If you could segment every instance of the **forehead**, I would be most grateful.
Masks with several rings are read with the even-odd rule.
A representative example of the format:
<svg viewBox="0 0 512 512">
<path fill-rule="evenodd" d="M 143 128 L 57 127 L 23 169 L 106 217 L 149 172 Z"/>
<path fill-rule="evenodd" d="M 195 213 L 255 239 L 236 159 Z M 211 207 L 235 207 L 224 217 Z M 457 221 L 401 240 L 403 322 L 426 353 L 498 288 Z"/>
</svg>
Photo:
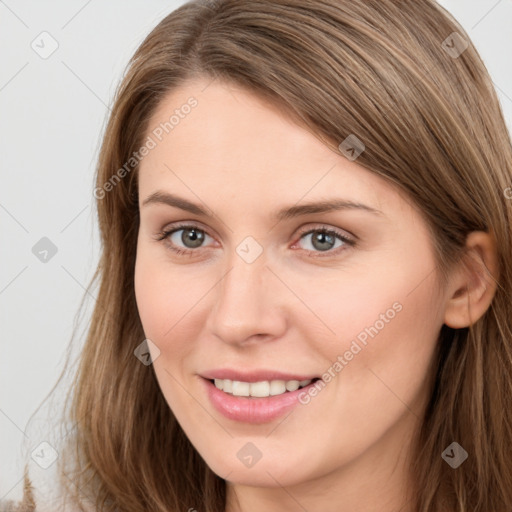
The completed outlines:
<svg viewBox="0 0 512 512">
<path fill-rule="evenodd" d="M 172 191 L 180 190 L 192 199 L 194 195 L 231 201 L 238 197 L 247 206 L 261 207 L 265 204 L 290 204 L 301 200 L 338 196 L 366 202 L 379 209 L 389 200 L 396 201 L 397 192 L 385 181 L 358 164 L 335 152 L 304 127 L 294 122 L 282 108 L 238 86 L 217 80 L 198 79 L 189 82 L 170 92 L 159 105 L 149 123 L 146 135 L 154 139 L 155 147 L 141 160 L 139 180 L 140 195 L 143 199 L 157 188 Z"/>
<path fill-rule="evenodd" d="M 291 120 L 284 107 L 280 107 L 233 83 L 218 80 L 196 79 L 185 84 L 169 93 L 160 104 L 150 120 L 148 134 L 152 132 L 152 127 L 164 129 L 162 142 L 167 142 L 169 146 L 185 145 L 188 150 L 195 148 L 208 149 L 208 153 L 196 155 L 206 158 L 223 150 L 229 150 L 232 159 L 236 157 L 245 159 L 279 154 L 291 156 L 307 153 L 310 158 L 325 159 L 333 156 L 333 152 L 319 140 L 304 128 Z M 188 107 L 189 103 L 195 106 Z"/>
</svg>

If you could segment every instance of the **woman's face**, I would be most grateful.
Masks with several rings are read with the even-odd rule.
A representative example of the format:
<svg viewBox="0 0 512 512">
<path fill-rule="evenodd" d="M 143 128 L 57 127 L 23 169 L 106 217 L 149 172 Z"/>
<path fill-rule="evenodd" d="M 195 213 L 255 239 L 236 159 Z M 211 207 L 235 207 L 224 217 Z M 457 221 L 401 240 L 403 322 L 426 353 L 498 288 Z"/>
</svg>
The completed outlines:
<svg viewBox="0 0 512 512">
<path fill-rule="evenodd" d="M 194 81 L 174 91 L 162 102 L 149 125 L 146 156 L 141 161 L 139 180 L 140 222 L 135 273 L 135 288 L 140 317 L 154 360 L 153 365 L 162 393 L 188 438 L 215 473 L 231 482 L 260 486 L 289 486 L 359 468 L 383 475 L 401 459 L 413 428 L 417 427 L 426 395 L 428 369 L 442 323 L 446 297 L 438 288 L 434 254 L 427 228 L 418 211 L 390 185 L 345 156 L 332 151 L 308 131 L 290 121 L 276 109 L 245 90 L 217 81 Z M 339 202 L 338 208 L 322 208 L 323 203 Z M 216 377 L 220 390 L 211 382 Z"/>
</svg>

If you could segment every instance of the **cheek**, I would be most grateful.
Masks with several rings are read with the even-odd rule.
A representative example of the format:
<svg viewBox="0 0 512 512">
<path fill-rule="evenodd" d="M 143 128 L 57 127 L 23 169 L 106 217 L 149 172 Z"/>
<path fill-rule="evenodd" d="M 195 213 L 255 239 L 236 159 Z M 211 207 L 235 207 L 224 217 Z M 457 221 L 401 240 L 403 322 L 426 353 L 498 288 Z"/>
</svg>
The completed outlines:
<svg viewBox="0 0 512 512">
<path fill-rule="evenodd" d="M 309 338 L 315 342 L 315 351 L 322 354 L 324 379 L 333 394 L 331 399 L 344 401 L 344 397 L 356 397 L 361 409 L 371 410 L 388 399 L 398 401 L 394 393 L 407 403 L 412 403 L 425 382 L 443 320 L 441 298 L 437 293 L 435 272 L 431 272 L 430 261 L 421 261 L 411 256 L 401 264 L 388 261 L 384 264 L 368 266 L 363 272 L 348 270 L 334 280 L 318 281 L 319 286 L 311 288 L 304 283 L 298 291 L 321 321 L 311 318 L 295 319 L 309 331 Z M 311 326 L 313 322 L 324 332 L 324 337 L 315 336 Z"/>
<path fill-rule="evenodd" d="M 337 441 L 321 454 L 334 465 L 339 464 L 340 456 L 329 453 L 343 453 L 348 460 L 392 428 L 402 417 L 414 420 L 421 415 L 427 389 L 425 385 L 442 320 L 438 312 L 440 308 L 435 292 L 433 277 L 425 280 L 411 293 L 412 287 L 406 278 L 401 281 L 386 276 L 378 283 L 373 280 L 374 287 L 349 286 L 343 291 L 333 295 L 338 301 L 335 308 L 319 301 L 312 305 L 318 312 L 323 305 L 325 323 L 335 327 L 336 335 L 316 344 L 316 351 L 322 353 L 324 362 L 322 379 L 328 384 L 316 394 L 301 397 L 309 418 L 323 417 L 322 423 L 318 428 L 318 439 L 332 438 L 335 434 Z M 301 428 L 298 420 L 295 428 Z"/>
<path fill-rule="evenodd" d="M 181 267 L 171 264 L 162 252 L 155 251 L 152 247 L 142 247 L 138 250 L 135 268 L 134 282 L 137 305 L 145 336 L 157 346 L 160 352 L 153 365 L 163 390 L 168 398 L 171 394 L 171 388 L 180 385 L 170 378 L 169 374 L 175 376 L 182 383 L 196 368 L 192 368 L 192 357 L 198 346 L 192 341 L 200 339 L 207 309 L 208 294 L 215 282 L 211 275 L 211 271 L 195 269 L 192 275 Z"/>
<path fill-rule="evenodd" d="M 162 392 L 171 409 L 175 411 L 195 410 L 195 404 L 190 395 L 183 392 L 183 384 L 187 379 L 189 354 L 193 352 L 194 344 L 188 341 L 199 335 L 194 331 L 200 323 L 187 321 L 192 313 L 191 309 L 197 310 L 199 297 L 205 293 L 197 280 L 191 281 L 181 272 L 151 252 L 151 248 L 139 247 L 135 266 L 134 285 L 138 310 L 145 336 L 158 347 L 159 352 L 157 357 L 152 353 L 154 371 Z"/>
<path fill-rule="evenodd" d="M 166 277 L 157 266 L 151 264 L 148 258 L 145 257 L 144 252 L 139 251 L 135 267 L 134 283 L 136 300 L 139 314 L 146 336 L 151 339 L 159 339 L 166 326 L 170 327 L 173 309 L 170 303 L 170 294 L 166 292 L 167 288 Z"/>
<path fill-rule="evenodd" d="M 327 354 L 330 364 L 326 369 L 333 385 L 329 384 L 332 401 L 338 402 L 342 411 L 352 413 L 354 417 L 374 418 L 366 426 L 369 439 L 377 433 L 372 430 L 378 426 L 392 425 L 404 410 L 404 403 L 419 415 L 425 390 L 425 385 L 442 321 L 440 304 L 436 293 L 433 275 L 413 290 L 407 279 L 400 281 L 384 278 L 373 288 L 366 288 L 364 294 L 353 289 L 350 297 L 344 296 L 337 327 L 336 344 L 331 345 Z"/>
<path fill-rule="evenodd" d="M 180 321 L 191 307 L 193 302 L 197 300 L 200 286 L 199 279 L 190 280 L 174 266 L 174 268 L 161 256 L 156 257 L 154 248 L 139 247 L 135 267 L 134 283 L 137 306 L 141 320 L 146 336 L 160 342 L 171 335 Z"/>
</svg>

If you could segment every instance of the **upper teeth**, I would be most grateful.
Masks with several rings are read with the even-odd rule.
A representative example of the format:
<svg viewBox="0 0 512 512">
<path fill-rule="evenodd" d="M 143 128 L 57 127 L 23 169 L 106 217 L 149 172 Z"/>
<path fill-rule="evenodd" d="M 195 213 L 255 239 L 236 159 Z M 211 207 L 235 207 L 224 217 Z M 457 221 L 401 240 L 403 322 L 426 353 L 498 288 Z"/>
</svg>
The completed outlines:
<svg viewBox="0 0 512 512">
<path fill-rule="evenodd" d="M 302 381 L 294 380 L 286 381 L 282 380 L 264 381 L 256 382 L 252 383 L 239 381 L 234 381 L 227 379 L 214 379 L 214 383 L 217 388 L 235 396 L 241 396 L 264 397 L 279 395 L 284 393 L 287 391 L 294 391 L 311 383 L 313 380 L 306 380 Z"/>
</svg>

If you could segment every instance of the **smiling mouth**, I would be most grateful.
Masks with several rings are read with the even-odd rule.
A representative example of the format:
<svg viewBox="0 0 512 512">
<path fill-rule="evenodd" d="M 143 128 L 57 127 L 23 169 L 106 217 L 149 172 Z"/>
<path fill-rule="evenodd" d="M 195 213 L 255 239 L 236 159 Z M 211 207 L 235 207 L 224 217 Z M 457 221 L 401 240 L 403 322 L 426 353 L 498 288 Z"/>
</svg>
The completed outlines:
<svg viewBox="0 0 512 512">
<path fill-rule="evenodd" d="M 235 381 L 228 379 L 208 379 L 216 388 L 231 396 L 251 398 L 262 398 L 282 395 L 287 393 L 292 392 L 307 386 L 319 380 L 318 378 L 301 381 L 295 380 L 286 381 L 279 380 L 252 382 Z"/>
</svg>

